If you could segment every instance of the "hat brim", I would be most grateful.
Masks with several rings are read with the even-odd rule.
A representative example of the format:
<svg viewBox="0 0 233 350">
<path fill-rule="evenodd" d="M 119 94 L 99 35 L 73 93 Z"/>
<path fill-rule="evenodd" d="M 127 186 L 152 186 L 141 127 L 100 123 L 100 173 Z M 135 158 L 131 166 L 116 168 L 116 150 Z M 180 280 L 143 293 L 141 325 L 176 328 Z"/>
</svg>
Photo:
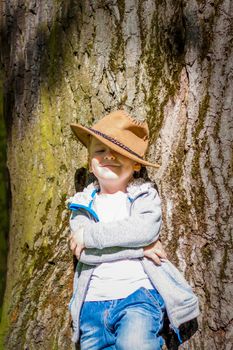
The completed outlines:
<svg viewBox="0 0 233 350">
<path fill-rule="evenodd" d="M 139 163 L 145 166 L 149 166 L 154 167 L 159 169 L 160 165 L 155 163 L 151 163 L 131 153 L 120 146 L 111 141 L 105 137 L 101 135 L 105 135 L 104 134 L 100 135 L 89 129 L 79 124 L 70 124 L 71 128 L 73 132 L 78 139 L 84 146 L 88 148 L 90 141 L 90 135 L 94 136 L 96 138 L 111 149 L 130 159 L 134 160 Z"/>
</svg>

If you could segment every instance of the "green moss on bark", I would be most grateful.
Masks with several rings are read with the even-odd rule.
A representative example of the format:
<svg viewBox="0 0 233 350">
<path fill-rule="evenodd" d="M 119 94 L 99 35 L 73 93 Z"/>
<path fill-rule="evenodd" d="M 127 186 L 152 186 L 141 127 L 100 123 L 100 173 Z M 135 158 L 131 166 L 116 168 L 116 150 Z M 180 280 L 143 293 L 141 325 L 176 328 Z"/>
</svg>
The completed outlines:
<svg viewBox="0 0 233 350">
<path fill-rule="evenodd" d="M 170 99 L 174 97 L 180 86 L 180 76 L 184 63 L 184 53 L 176 54 L 175 43 L 173 48 L 170 44 L 168 38 L 166 40 L 163 28 L 160 28 L 158 12 L 156 9 L 152 21 L 152 31 L 149 40 L 147 39 L 148 44 L 143 47 L 142 59 L 145 63 L 146 68 L 150 83 L 150 90 L 143 89 L 146 97 L 145 102 L 148 108 L 148 123 L 151 134 L 151 138 L 150 142 L 153 143 L 157 138 L 161 128 L 164 118 L 164 109 Z"/>
<path fill-rule="evenodd" d="M 122 22 L 124 17 L 125 7 L 125 0 L 117 0 L 117 3 L 120 14 L 120 21 Z"/>
<path fill-rule="evenodd" d="M 192 163 L 191 175 L 193 179 L 194 184 L 192 190 L 192 199 L 198 219 L 200 224 L 199 229 L 205 231 L 206 227 L 205 220 L 205 209 L 206 199 L 205 190 L 202 181 L 200 173 L 200 156 L 202 151 L 205 146 L 206 142 L 205 138 L 201 139 L 199 137 L 200 133 L 203 129 L 206 116 L 208 111 L 209 103 L 210 98 L 208 92 L 203 98 L 201 103 L 200 103 L 197 123 L 196 128 L 193 134 L 195 145 L 195 151 Z"/>
<path fill-rule="evenodd" d="M 7 263 L 7 249 L 8 247 L 7 242 L 7 238 L 9 226 L 8 203 L 8 189 L 6 169 L 6 130 L 3 113 L 3 84 L 2 86 L 3 79 L 3 75 L 0 70 L 0 330 L 0 349 L 3 350 L 4 348 L 2 341 L 3 336 L 6 328 L 7 328 L 7 323 L 3 313 L 2 307 L 6 281 Z"/>
<path fill-rule="evenodd" d="M 228 276 L 226 272 L 227 264 L 229 261 L 228 247 L 226 245 L 224 248 L 224 255 L 223 255 L 221 267 L 220 272 L 220 281 L 223 282 L 223 280 L 227 280 L 228 278 Z"/>
<path fill-rule="evenodd" d="M 213 253 L 210 245 L 209 244 L 205 244 L 202 248 L 201 251 L 201 255 L 203 258 L 203 259 L 205 263 L 207 267 L 208 266 L 213 258 Z"/>
<path fill-rule="evenodd" d="M 124 52 L 124 42 L 122 34 L 122 31 L 120 23 L 119 24 L 117 28 L 116 35 L 113 35 L 112 39 L 111 50 L 109 57 L 109 66 L 111 70 L 115 75 L 120 71 L 125 71 Z"/>
<path fill-rule="evenodd" d="M 185 159 L 186 154 L 185 149 L 186 133 L 184 127 L 180 140 L 179 144 L 173 157 L 173 161 L 169 168 L 169 171 L 167 175 L 167 180 L 171 188 L 174 188 L 176 195 L 176 200 L 172 216 L 172 225 L 174 229 L 175 234 L 175 238 L 171 244 L 168 248 L 173 253 L 173 257 L 176 257 L 178 265 L 178 261 L 179 262 L 176 254 L 178 246 L 178 233 L 181 227 L 185 229 L 185 233 L 186 237 L 190 235 L 190 215 L 191 207 L 187 200 L 187 195 L 183 187 L 181 182 L 183 175 L 184 168 L 183 167 Z"/>
</svg>

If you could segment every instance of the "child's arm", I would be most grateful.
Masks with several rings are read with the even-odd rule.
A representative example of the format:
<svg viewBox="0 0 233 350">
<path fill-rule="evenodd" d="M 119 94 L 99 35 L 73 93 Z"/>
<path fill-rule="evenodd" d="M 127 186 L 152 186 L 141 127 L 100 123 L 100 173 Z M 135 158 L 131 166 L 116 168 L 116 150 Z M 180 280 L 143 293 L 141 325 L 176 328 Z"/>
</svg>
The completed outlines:
<svg viewBox="0 0 233 350">
<path fill-rule="evenodd" d="M 133 207 L 131 216 L 125 219 L 109 223 L 104 223 L 100 222 L 94 223 L 89 221 L 84 225 L 83 238 L 83 243 L 86 248 L 94 248 L 101 249 L 111 247 L 126 247 L 135 248 L 147 246 L 158 239 L 161 223 L 161 209 L 160 200 L 156 190 L 151 188 L 151 191 L 136 199 L 132 205 Z M 77 232 L 80 226 L 78 217 L 77 216 L 72 220 L 70 221 L 72 232 Z"/>
<path fill-rule="evenodd" d="M 125 259 L 129 259 L 142 258 L 144 255 L 143 248 L 137 248 L 115 247 L 105 248 L 101 249 L 93 248 L 85 248 L 82 242 L 78 238 L 79 235 L 90 221 L 89 217 L 85 215 L 85 211 L 80 210 L 71 215 L 70 222 L 71 234 L 69 238 L 70 244 L 70 248 L 79 261 L 91 265 L 97 265 L 104 262 L 108 262 L 120 260 Z"/>
<path fill-rule="evenodd" d="M 84 245 L 82 243 L 77 245 L 75 238 L 76 233 L 81 230 L 83 231 L 85 225 L 91 220 L 85 215 L 85 211 L 80 210 L 76 212 L 76 232 L 71 234 L 70 239 L 70 247 L 74 254 L 81 262 L 92 265 L 97 265 L 104 262 L 110 262 L 125 259 L 132 259 L 146 257 L 148 258 L 158 265 L 162 264 L 161 263 L 161 259 L 167 259 L 166 254 L 159 240 L 143 248 L 112 247 L 100 249 L 92 248 L 85 248 L 84 250 Z M 70 221 L 72 229 L 75 212 L 71 217 Z"/>
<path fill-rule="evenodd" d="M 101 249 L 92 248 L 88 248 L 84 249 L 83 243 L 78 243 L 75 239 L 75 235 L 72 233 L 70 236 L 70 248 L 75 256 L 83 263 L 91 265 L 97 265 L 106 262 L 111 262 L 126 259 L 132 259 L 146 257 L 148 258 L 158 265 L 161 265 L 161 262 L 167 259 L 165 251 L 163 249 L 161 242 L 158 240 L 146 247 L 142 248 L 129 248 L 113 247 Z M 79 230 L 84 230 L 81 226 Z"/>
<path fill-rule="evenodd" d="M 146 247 L 142 248 L 128 248 L 114 247 L 101 249 L 89 249 L 87 248 L 82 250 L 79 260 L 84 263 L 92 265 L 97 265 L 101 263 L 107 262 L 111 262 L 126 259 L 133 259 L 145 257 L 149 258 L 151 260 L 158 265 L 161 265 L 161 261 L 163 261 L 167 259 L 166 253 L 163 249 L 162 245 L 159 240 Z"/>
<path fill-rule="evenodd" d="M 79 259 L 81 262 L 92 265 L 97 265 L 103 263 L 117 261 L 125 259 L 133 259 L 140 258 L 144 257 L 143 248 L 128 248 L 114 247 L 110 247 L 112 248 L 107 248 L 101 249 L 91 248 L 83 249 Z"/>
</svg>

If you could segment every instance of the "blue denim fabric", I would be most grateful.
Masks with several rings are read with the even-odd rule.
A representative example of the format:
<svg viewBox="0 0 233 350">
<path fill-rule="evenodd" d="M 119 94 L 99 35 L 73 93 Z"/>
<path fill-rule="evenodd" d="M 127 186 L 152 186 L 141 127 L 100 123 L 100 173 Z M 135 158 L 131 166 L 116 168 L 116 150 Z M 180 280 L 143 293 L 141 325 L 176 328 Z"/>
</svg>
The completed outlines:
<svg viewBox="0 0 233 350">
<path fill-rule="evenodd" d="M 160 350 L 165 342 L 161 336 L 160 332 L 163 326 L 163 322 L 165 309 L 163 299 L 156 290 L 148 290 L 142 287 L 124 299 L 120 299 L 107 301 L 87 301 L 83 305 L 80 317 L 80 325 L 81 337 L 80 335 L 81 350 L 99 350 L 103 349 L 114 350 Z"/>
</svg>

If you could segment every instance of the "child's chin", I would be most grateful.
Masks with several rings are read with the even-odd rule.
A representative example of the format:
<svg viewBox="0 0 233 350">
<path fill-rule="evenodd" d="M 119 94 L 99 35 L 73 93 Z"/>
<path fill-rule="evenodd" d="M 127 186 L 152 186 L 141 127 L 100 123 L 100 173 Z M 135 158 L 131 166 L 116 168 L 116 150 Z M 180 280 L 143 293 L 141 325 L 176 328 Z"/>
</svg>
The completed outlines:
<svg viewBox="0 0 233 350">
<path fill-rule="evenodd" d="M 112 173 L 110 174 L 104 174 L 102 177 L 102 179 L 109 180 L 117 180 L 118 178 L 118 176 L 116 174 Z"/>
<path fill-rule="evenodd" d="M 106 167 L 107 168 L 102 168 L 101 171 L 97 172 L 99 173 L 97 175 L 96 173 L 97 179 L 99 174 L 99 177 L 109 179 L 118 179 L 118 175 L 111 169 Z"/>
</svg>

